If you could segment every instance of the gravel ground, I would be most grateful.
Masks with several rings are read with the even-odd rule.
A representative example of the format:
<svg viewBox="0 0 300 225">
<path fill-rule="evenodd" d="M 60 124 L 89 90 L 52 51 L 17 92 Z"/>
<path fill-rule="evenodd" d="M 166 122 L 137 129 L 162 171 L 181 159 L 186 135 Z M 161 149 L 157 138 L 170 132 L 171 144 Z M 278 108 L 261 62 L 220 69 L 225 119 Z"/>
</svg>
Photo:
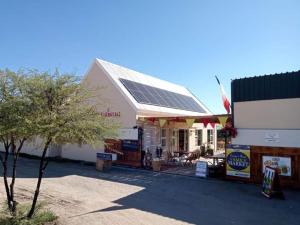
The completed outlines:
<svg viewBox="0 0 300 225">
<path fill-rule="evenodd" d="M 41 199 L 49 202 L 49 207 L 59 215 L 61 224 L 71 225 L 136 224 L 184 224 L 225 225 L 229 224 L 246 225 L 262 224 L 267 225 L 300 225 L 300 192 L 294 191 L 285 191 L 286 200 L 267 199 L 260 194 L 260 186 L 222 181 L 210 179 L 203 179 L 137 170 L 114 167 L 110 172 L 102 173 L 95 170 L 93 166 L 83 165 L 79 163 L 63 162 L 50 162 L 41 189 Z M 38 164 L 37 160 L 21 158 L 19 162 L 17 185 L 17 197 L 19 201 L 27 201 L 31 198 L 36 182 Z M 2 202 L 4 199 L 4 189 L 1 182 L 0 197 Z"/>
</svg>

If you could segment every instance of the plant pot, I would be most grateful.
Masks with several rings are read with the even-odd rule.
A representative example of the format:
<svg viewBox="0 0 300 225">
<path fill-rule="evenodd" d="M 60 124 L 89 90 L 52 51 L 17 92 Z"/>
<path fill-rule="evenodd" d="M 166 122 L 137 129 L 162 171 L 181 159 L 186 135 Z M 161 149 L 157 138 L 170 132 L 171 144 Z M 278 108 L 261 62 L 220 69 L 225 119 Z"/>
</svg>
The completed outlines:
<svg viewBox="0 0 300 225">
<path fill-rule="evenodd" d="M 155 159 L 152 161 L 152 165 L 153 171 L 159 172 L 161 168 L 161 161 L 159 159 Z"/>
</svg>

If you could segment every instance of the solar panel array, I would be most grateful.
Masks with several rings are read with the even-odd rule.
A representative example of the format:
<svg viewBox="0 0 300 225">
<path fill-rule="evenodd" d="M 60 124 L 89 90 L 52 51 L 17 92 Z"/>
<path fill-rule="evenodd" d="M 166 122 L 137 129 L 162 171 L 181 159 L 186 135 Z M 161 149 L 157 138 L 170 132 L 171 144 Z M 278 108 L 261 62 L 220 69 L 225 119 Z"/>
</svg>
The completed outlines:
<svg viewBox="0 0 300 225">
<path fill-rule="evenodd" d="M 136 82 L 125 79 L 120 78 L 121 82 L 130 93 L 137 102 L 143 104 L 159 106 L 164 107 L 177 109 L 195 112 L 204 113 L 206 112 L 193 98 L 188 96 L 176 93 L 159 88 L 154 87 Z"/>
</svg>

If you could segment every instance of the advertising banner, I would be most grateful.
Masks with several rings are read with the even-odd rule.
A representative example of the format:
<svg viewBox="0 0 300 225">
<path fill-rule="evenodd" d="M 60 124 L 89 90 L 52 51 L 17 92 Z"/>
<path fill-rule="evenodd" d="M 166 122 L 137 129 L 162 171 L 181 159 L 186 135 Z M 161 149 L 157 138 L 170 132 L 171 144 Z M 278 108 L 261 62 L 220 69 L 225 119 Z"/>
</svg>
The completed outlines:
<svg viewBox="0 0 300 225">
<path fill-rule="evenodd" d="M 228 145 L 226 151 L 226 174 L 229 176 L 234 176 L 246 178 L 250 178 L 250 146 L 242 145 Z"/>
<path fill-rule="evenodd" d="M 286 176 L 291 176 L 291 158 L 289 157 L 281 157 L 267 156 L 263 156 L 262 158 L 263 172 L 264 174 L 266 166 L 270 166 L 269 167 L 278 169 L 279 175 Z"/>
</svg>

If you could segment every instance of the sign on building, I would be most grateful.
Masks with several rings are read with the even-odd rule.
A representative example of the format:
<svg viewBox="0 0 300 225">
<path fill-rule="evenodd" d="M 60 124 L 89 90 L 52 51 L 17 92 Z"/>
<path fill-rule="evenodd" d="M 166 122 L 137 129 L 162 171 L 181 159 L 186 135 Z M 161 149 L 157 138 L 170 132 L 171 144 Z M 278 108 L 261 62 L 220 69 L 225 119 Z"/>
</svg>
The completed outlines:
<svg viewBox="0 0 300 225">
<path fill-rule="evenodd" d="M 265 169 L 267 165 L 268 166 L 275 169 L 275 168 L 278 169 L 279 175 L 286 176 L 291 176 L 291 158 L 289 157 L 280 157 L 268 156 L 264 156 L 262 157 L 263 173 L 265 173 Z"/>
<path fill-rule="evenodd" d="M 229 176 L 234 176 L 239 177 L 250 178 L 250 146 L 242 145 L 228 145 L 226 151 L 226 174 Z"/>
</svg>

